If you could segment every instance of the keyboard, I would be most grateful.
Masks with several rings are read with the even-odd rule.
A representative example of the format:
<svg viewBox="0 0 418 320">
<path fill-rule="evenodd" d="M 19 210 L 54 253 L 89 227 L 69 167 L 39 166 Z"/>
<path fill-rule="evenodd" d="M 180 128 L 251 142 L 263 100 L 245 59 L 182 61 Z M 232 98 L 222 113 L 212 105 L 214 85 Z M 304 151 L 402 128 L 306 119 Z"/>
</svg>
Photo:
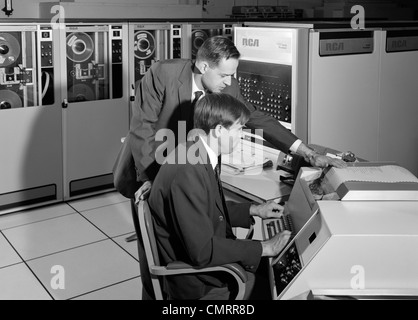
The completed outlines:
<svg viewBox="0 0 418 320">
<path fill-rule="evenodd" d="M 263 229 L 264 233 L 264 237 L 265 239 L 269 239 L 275 236 L 276 234 L 281 232 L 285 230 L 291 231 L 293 237 L 294 230 L 293 225 L 291 218 L 291 217 L 288 213 L 287 215 L 283 215 L 282 217 L 275 219 L 267 219 L 263 221 L 264 228 Z"/>
</svg>

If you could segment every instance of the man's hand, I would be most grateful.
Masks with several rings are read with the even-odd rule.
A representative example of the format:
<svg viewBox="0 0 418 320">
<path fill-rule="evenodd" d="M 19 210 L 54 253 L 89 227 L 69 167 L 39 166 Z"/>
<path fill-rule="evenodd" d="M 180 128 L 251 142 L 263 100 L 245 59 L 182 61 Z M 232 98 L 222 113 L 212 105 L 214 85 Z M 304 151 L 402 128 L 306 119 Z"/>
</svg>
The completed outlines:
<svg viewBox="0 0 418 320">
<path fill-rule="evenodd" d="M 318 167 L 325 168 L 329 166 L 333 166 L 337 168 L 343 168 L 347 167 L 347 165 L 345 161 L 339 159 L 333 158 L 315 153 L 315 154 L 307 159 L 304 160 L 308 160 L 311 165 L 315 167 Z"/>
<path fill-rule="evenodd" d="M 290 239 L 291 233 L 288 229 L 277 234 L 272 238 L 266 241 L 262 241 L 262 256 L 273 257 L 278 255 L 284 248 Z"/>
<path fill-rule="evenodd" d="M 346 162 L 342 160 L 329 157 L 318 153 L 314 150 L 309 147 L 308 147 L 303 143 L 301 143 L 298 148 L 297 150 L 297 154 L 301 155 L 304 157 L 305 161 L 312 165 L 314 167 L 327 168 L 325 167 L 333 166 L 339 168 L 343 168 L 347 167 L 347 166 Z"/>
<path fill-rule="evenodd" d="M 149 194 L 151 189 L 152 183 L 151 181 L 147 181 L 143 183 L 143 184 L 137 191 L 135 194 L 135 204 L 138 205 L 141 200 L 144 200 L 148 198 Z"/>
<path fill-rule="evenodd" d="M 263 219 L 270 218 L 280 218 L 283 214 L 283 206 L 282 206 L 271 200 L 265 203 L 259 205 L 255 205 L 253 204 L 250 208 L 250 215 L 255 216 L 257 216 Z"/>
</svg>

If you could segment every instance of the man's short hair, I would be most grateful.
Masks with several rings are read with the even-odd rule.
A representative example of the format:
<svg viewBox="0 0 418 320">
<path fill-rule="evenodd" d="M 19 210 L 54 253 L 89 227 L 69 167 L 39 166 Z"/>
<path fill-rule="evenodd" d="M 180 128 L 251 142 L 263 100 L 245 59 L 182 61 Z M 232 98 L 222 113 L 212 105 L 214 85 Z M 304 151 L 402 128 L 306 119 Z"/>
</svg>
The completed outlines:
<svg viewBox="0 0 418 320">
<path fill-rule="evenodd" d="M 207 61 L 210 67 L 217 66 L 221 60 L 235 59 L 239 59 L 241 54 L 240 53 L 234 44 L 229 38 L 222 36 L 213 36 L 204 41 L 204 42 L 198 50 L 196 58 L 197 61 Z"/>
<path fill-rule="evenodd" d="M 194 112 L 194 125 L 195 129 L 201 129 L 207 134 L 219 124 L 228 129 L 230 127 L 238 120 L 240 124 L 244 125 L 250 119 L 250 112 L 243 102 L 228 94 L 224 93 L 210 93 L 212 94 L 207 94 L 197 102 Z"/>
</svg>

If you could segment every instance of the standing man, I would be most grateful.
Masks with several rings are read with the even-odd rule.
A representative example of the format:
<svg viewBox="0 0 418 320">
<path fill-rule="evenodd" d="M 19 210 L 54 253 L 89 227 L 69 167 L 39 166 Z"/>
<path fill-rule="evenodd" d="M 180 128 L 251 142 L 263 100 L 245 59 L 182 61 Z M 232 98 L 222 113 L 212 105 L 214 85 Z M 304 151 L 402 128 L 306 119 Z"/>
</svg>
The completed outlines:
<svg viewBox="0 0 418 320">
<path fill-rule="evenodd" d="M 175 133 L 177 139 L 176 143 L 182 143 L 185 138 L 177 134 L 182 129 L 179 123 L 186 123 L 187 132 L 191 131 L 193 112 L 192 103 L 196 92 L 200 91 L 204 95 L 208 93 L 227 93 L 243 102 L 250 111 L 251 115 L 247 125 L 250 129 L 262 129 L 264 138 L 276 148 L 286 153 L 291 151 L 303 156 L 313 166 L 325 167 L 329 166 L 344 167 L 345 163 L 340 160 L 321 155 L 309 148 L 299 139 L 275 119 L 259 111 L 242 97 L 238 83 L 234 76 L 239 64 L 240 53 L 230 39 L 220 36 L 216 36 L 206 40 L 199 49 L 195 62 L 191 60 L 180 59 L 166 60 L 155 63 L 148 71 L 141 81 L 136 93 L 136 100 L 130 127 L 131 141 L 131 150 L 137 171 L 138 179 L 143 184 L 136 194 L 137 199 L 148 192 L 161 163 L 155 160 L 155 152 L 162 141 L 156 141 L 156 133 L 161 129 L 168 129 Z"/>
</svg>

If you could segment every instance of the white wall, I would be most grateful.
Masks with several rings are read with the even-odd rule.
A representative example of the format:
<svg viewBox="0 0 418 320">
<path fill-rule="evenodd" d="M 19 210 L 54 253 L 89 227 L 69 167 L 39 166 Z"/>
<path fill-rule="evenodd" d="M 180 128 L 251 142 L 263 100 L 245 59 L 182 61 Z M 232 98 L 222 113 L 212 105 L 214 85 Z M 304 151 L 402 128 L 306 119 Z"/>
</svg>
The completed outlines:
<svg viewBox="0 0 418 320">
<path fill-rule="evenodd" d="M 291 9 L 304 9 L 308 16 L 313 14 L 313 9 L 323 5 L 323 0 L 207 0 L 208 4 L 204 7 L 207 9 L 203 13 L 203 18 L 229 18 L 229 15 L 231 15 L 233 6 L 274 6 L 287 6 Z"/>
<path fill-rule="evenodd" d="M 232 6 L 287 6 L 290 10 L 299 9 L 304 9 L 303 18 L 321 18 L 326 17 L 330 18 L 337 17 L 330 8 L 346 3 L 351 7 L 356 2 L 345 0 L 325 3 L 323 0 L 207 0 L 206 11 L 203 12 L 203 18 L 228 18 L 232 13 Z M 398 19 L 402 20 L 413 19 L 414 10 L 410 10 L 413 8 L 418 12 L 418 5 L 416 0 L 387 0 L 387 2 L 380 0 L 358 0 L 358 4 L 367 4 L 368 8 L 367 15 L 374 18 L 377 15 L 391 19 Z M 378 10 L 380 6 L 390 5 L 394 7 L 387 10 Z M 351 17 L 351 13 L 347 16 Z"/>
<path fill-rule="evenodd" d="M 50 18 L 53 16 L 50 12 L 50 8 L 54 5 L 59 4 L 65 8 L 67 18 L 110 18 L 115 19 L 140 18 L 149 19 L 172 18 L 201 18 L 202 14 L 201 5 L 201 0 L 69 0 L 65 1 L 37 0 L 14 0 L 13 5 L 14 12 L 9 18 L 0 11 L 0 22 L 7 22 L 7 19 L 19 18 Z M 0 0 L 1 9 L 4 2 Z"/>
<path fill-rule="evenodd" d="M 0 18 L 1 22 L 5 22 L 3 20 L 4 18 L 6 22 L 8 20 L 6 19 L 20 18 L 39 18 L 39 4 L 43 2 L 49 2 L 52 0 L 20 0 L 16 1 L 17 0 L 13 1 L 13 8 L 14 10 L 12 14 L 9 18 L 3 14 L 5 13 L 1 11 L 0 12 Z M 0 7 L 3 8 L 4 1 L 0 1 Z"/>
<path fill-rule="evenodd" d="M 160 0 L 156 1 L 150 0 L 145 0 L 134 2 L 130 0 L 119 1 L 115 0 L 107 2 L 98 2 L 98 0 L 67 2 L 62 2 L 58 4 L 65 9 L 65 17 L 69 19 L 146 19 L 193 19 L 202 17 L 202 6 L 191 0 L 183 4 L 183 0 Z M 50 12 L 51 6 L 59 3 L 45 3 L 41 4 L 40 15 L 41 18 L 50 18 L 53 16 Z"/>
</svg>

